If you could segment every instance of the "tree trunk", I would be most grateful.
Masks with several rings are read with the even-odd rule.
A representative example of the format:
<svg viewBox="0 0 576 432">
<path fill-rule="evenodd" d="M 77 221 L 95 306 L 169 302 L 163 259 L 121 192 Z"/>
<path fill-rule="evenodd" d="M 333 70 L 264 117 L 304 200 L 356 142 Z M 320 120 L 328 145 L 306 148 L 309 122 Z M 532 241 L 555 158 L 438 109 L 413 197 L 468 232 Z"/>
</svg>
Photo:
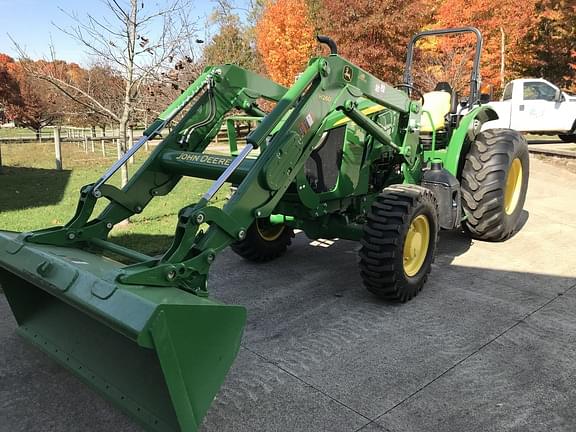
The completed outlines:
<svg viewBox="0 0 576 432">
<path fill-rule="evenodd" d="M 127 150 L 127 127 L 132 113 L 133 105 L 134 66 L 134 60 L 136 45 L 136 40 L 137 4 L 137 0 L 130 0 L 131 7 L 130 12 L 130 17 L 127 22 L 127 32 L 129 43 L 127 47 L 126 80 L 122 114 L 120 118 L 119 127 L 119 139 L 118 143 L 119 153 L 119 158 L 121 157 L 120 150 L 123 155 Z M 128 183 L 128 168 L 127 164 L 123 164 L 121 170 L 122 188 Z"/>
<path fill-rule="evenodd" d="M 122 117 L 119 126 L 119 138 L 117 142 L 118 158 L 119 160 L 126 153 L 127 149 L 127 130 L 128 120 L 127 115 Z M 128 182 L 128 167 L 127 163 L 124 163 L 121 168 L 121 183 L 122 189 Z"/>
<path fill-rule="evenodd" d="M 0 174 L 3 174 L 3 170 L 2 157 L 2 153 L 1 142 L 0 145 Z"/>
<path fill-rule="evenodd" d="M 36 142 L 37 141 L 41 141 L 41 129 L 39 128 L 37 129 L 35 129 Z"/>
<path fill-rule="evenodd" d="M 502 91 L 504 89 L 505 81 L 505 34 L 504 30 L 501 26 L 500 28 L 501 36 L 501 50 L 500 54 L 501 54 L 500 76 L 501 87 Z"/>
<path fill-rule="evenodd" d="M 148 112 L 146 111 L 144 115 L 144 127 L 145 131 L 146 129 L 149 125 L 148 120 Z M 149 152 L 149 141 L 146 141 L 144 145 L 145 147 L 145 151 L 148 152 Z"/>
<path fill-rule="evenodd" d="M 126 136 L 128 120 L 127 116 L 123 115 L 119 124 L 119 136 L 117 141 L 117 145 L 118 159 L 119 159 L 125 154 L 126 150 L 126 143 L 127 141 Z M 123 189 L 128 182 L 128 164 L 124 163 L 121 167 L 121 185 Z M 120 226 L 126 226 L 130 223 L 130 219 L 128 218 L 117 224 Z"/>
<path fill-rule="evenodd" d="M 133 147 L 134 143 L 134 130 L 132 125 L 131 124 L 128 130 L 128 144 L 127 149 L 131 149 Z M 129 159 L 130 163 L 130 164 L 134 164 L 135 160 L 134 156 L 133 156 Z"/>
</svg>

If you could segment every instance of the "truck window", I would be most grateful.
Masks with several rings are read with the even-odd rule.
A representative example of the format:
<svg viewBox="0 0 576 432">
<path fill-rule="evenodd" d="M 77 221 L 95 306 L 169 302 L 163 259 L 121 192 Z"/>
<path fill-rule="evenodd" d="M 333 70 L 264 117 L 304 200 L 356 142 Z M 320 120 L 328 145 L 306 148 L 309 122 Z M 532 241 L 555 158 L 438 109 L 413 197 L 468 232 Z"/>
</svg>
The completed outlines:
<svg viewBox="0 0 576 432">
<path fill-rule="evenodd" d="M 541 82 L 525 82 L 523 85 L 523 96 L 524 100 L 537 100 L 554 101 L 555 97 L 555 89 L 549 85 L 545 83 Z"/>
<path fill-rule="evenodd" d="M 503 96 L 502 100 L 508 100 L 512 99 L 513 84 L 512 83 L 508 83 L 510 84 L 507 84 L 503 93 Z"/>
</svg>

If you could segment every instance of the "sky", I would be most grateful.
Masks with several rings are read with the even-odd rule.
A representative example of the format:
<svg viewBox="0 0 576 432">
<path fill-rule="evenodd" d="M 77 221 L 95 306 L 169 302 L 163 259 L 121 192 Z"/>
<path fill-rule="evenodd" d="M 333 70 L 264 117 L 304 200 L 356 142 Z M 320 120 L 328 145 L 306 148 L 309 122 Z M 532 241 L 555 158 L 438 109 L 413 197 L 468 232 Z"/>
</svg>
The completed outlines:
<svg viewBox="0 0 576 432">
<path fill-rule="evenodd" d="M 71 26 L 74 21 L 65 14 L 74 12 L 83 19 L 87 13 L 99 18 L 104 17 L 115 19 L 101 0 L 0 0 L 0 52 L 18 58 L 18 53 L 9 37 L 12 37 L 26 52 L 32 59 L 50 58 L 50 52 L 49 48 L 51 39 L 56 50 L 56 58 L 85 65 L 91 64 L 91 58 L 85 54 L 81 45 L 69 36 L 61 32 L 55 25 L 65 28 Z M 216 5 L 215 1 L 207 0 L 194 0 L 194 6 L 193 17 L 197 18 L 202 28 L 197 37 L 206 40 L 209 36 L 204 28 L 208 16 Z M 164 0 L 138 0 L 144 2 L 144 11 L 147 4 L 163 4 Z M 236 4 L 245 5 L 248 0 L 238 0 Z M 127 0 L 118 0 L 121 5 L 127 4 Z"/>
</svg>

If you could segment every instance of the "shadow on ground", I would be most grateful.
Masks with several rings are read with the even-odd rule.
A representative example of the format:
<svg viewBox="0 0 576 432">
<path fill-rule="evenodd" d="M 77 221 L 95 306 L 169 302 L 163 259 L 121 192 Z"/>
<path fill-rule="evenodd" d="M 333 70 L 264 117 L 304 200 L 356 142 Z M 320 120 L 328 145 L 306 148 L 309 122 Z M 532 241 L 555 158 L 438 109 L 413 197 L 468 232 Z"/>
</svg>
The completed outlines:
<svg viewBox="0 0 576 432">
<path fill-rule="evenodd" d="M 200 431 L 312 431 L 353 432 L 369 424 L 365 431 L 462 431 L 509 430 L 511 423 L 526 431 L 567 430 L 575 421 L 573 389 L 576 385 L 576 353 L 571 347 L 576 336 L 573 323 L 576 309 L 575 278 L 469 267 L 449 263 L 469 249 L 470 241 L 462 233 L 443 233 L 437 262 L 424 290 L 415 300 L 400 306 L 381 302 L 364 289 L 357 268 L 357 242 L 337 241 L 319 246 L 299 234 L 285 256 L 266 265 L 249 263 L 228 250 L 219 255 L 211 274 L 210 287 L 214 297 L 228 304 L 243 304 L 248 310 L 248 320 L 240 354 Z M 45 424 L 61 432 L 84 430 L 137 432 L 140 428 L 75 377 L 18 337 L 4 297 L 0 295 L 0 383 L 0 416 L 10 432 L 45 430 Z M 141 236 L 141 242 L 165 241 L 164 236 Z"/>
<path fill-rule="evenodd" d="M 440 231 L 436 257 L 437 263 L 447 264 L 451 264 L 455 258 L 466 253 L 469 250 L 473 243 L 472 238 L 462 230 L 453 230 L 449 231 Z M 530 213 L 526 210 L 522 210 L 518 222 L 517 226 L 511 238 L 518 234 L 527 223 L 530 217 Z"/>
<path fill-rule="evenodd" d="M 62 199 L 70 178 L 71 171 L 23 167 L 3 167 L 0 177 L 0 212 L 5 211 L 17 210 L 54 205 L 60 202 Z"/>
<path fill-rule="evenodd" d="M 380 301 L 364 289 L 358 270 L 358 243 L 343 241 L 312 242 L 299 233 L 283 258 L 258 265 L 243 260 L 228 249 L 219 254 L 209 275 L 210 296 L 226 304 L 240 304 L 248 309 L 248 319 L 239 354 L 200 431 L 245 432 L 397 432 L 574 431 L 576 422 L 576 259 L 572 176 L 550 171 L 543 163 L 535 160 L 528 203 L 524 230 L 505 243 L 477 242 L 458 232 L 443 232 L 435 264 L 423 291 L 409 303 L 394 306 Z M 69 372 L 19 338 L 4 295 L 0 297 L 0 432 L 47 431 L 136 432 L 142 429 Z M 183 328 L 192 337 L 215 329 Z M 144 236 L 136 239 L 143 245 L 159 241 L 156 237 Z"/>
</svg>

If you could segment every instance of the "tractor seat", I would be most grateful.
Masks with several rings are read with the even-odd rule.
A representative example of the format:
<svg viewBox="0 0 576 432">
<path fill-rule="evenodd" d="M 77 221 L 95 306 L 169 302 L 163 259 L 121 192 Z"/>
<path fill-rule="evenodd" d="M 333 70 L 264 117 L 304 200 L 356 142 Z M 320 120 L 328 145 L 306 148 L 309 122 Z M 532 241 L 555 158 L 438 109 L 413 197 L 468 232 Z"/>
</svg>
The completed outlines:
<svg viewBox="0 0 576 432">
<path fill-rule="evenodd" d="M 446 118 L 453 108 L 453 92 L 449 84 L 444 82 L 441 82 L 436 85 L 434 91 L 428 92 L 423 95 L 424 102 L 422 107 L 423 111 L 429 112 L 433 122 L 430 121 L 430 117 L 425 113 L 422 112 L 420 132 L 430 132 L 445 129 L 446 123 Z"/>
</svg>

